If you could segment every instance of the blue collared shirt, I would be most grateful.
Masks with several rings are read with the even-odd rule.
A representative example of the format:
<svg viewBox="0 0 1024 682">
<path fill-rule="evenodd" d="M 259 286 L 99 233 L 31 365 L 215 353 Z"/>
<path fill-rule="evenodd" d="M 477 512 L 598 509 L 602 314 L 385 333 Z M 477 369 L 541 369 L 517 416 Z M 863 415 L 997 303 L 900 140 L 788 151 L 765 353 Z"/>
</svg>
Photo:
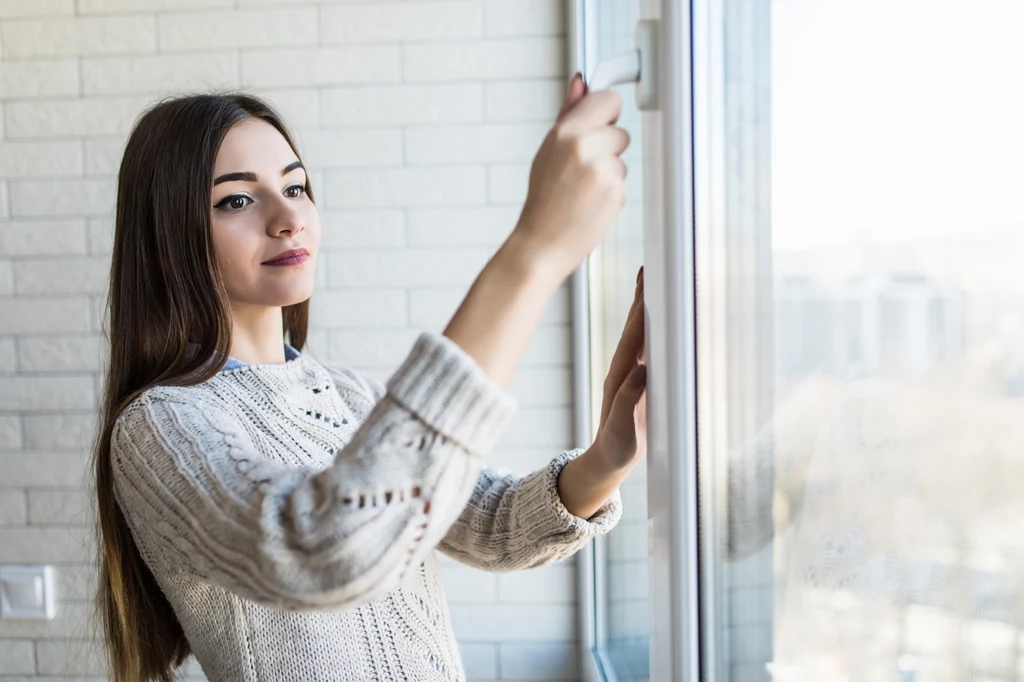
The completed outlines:
<svg viewBox="0 0 1024 682">
<path fill-rule="evenodd" d="M 226 371 L 247 366 L 247 364 L 230 355 L 225 365 L 220 371 Z M 284 345 L 285 361 L 289 361 L 299 357 L 301 353 L 285 341 Z M 188 349 L 190 353 L 194 353 L 198 349 L 198 344 L 192 343 L 188 343 Z"/>
<path fill-rule="evenodd" d="M 225 365 L 220 371 L 224 371 L 247 366 L 247 364 L 233 357 L 229 356 L 229 357 Z M 299 351 L 287 343 L 284 344 L 285 358 L 286 362 L 294 359 L 300 356 Z"/>
</svg>

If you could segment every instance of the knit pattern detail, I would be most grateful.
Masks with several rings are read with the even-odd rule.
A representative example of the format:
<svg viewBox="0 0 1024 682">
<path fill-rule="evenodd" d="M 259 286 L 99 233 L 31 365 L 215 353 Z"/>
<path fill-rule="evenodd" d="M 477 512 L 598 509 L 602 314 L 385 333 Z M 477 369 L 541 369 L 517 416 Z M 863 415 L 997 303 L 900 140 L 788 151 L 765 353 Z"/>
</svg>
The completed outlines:
<svg viewBox="0 0 1024 682">
<path fill-rule="evenodd" d="M 575 517 L 558 500 L 557 473 L 582 450 L 565 451 L 539 470 L 522 477 L 484 467 L 482 461 L 515 415 L 516 403 L 463 350 L 444 336 L 424 332 L 387 385 L 339 365 L 319 362 L 304 354 L 280 363 L 229 368 L 196 387 L 162 386 L 149 389 L 126 408 L 115 424 L 111 446 L 115 495 L 142 556 L 176 612 L 197 659 L 211 682 L 286 680 L 401 680 L 451 682 L 465 679 L 434 554 L 435 548 L 468 564 L 498 572 L 540 566 L 571 556 L 591 537 L 609 531 L 622 515 L 618 491 L 589 521 Z"/>
</svg>

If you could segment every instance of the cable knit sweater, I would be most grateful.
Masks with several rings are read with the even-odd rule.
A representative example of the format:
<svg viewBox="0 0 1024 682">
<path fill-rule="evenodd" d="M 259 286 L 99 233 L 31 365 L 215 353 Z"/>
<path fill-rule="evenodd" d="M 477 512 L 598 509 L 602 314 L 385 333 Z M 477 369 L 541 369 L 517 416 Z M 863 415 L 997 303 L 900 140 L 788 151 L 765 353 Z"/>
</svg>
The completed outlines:
<svg viewBox="0 0 1024 682">
<path fill-rule="evenodd" d="M 464 673 L 434 555 L 435 548 L 469 565 L 497 572 L 541 566 L 572 555 L 592 536 L 610 531 L 622 514 L 618 491 L 589 521 L 573 516 L 560 502 L 555 484 L 561 468 L 582 450 L 563 451 L 544 468 L 522 477 L 484 467 L 482 461 L 515 414 L 516 404 L 461 348 L 440 334 L 423 333 L 387 385 L 338 365 L 322 363 L 287 346 L 285 363 L 247 365 L 231 357 L 223 370 L 199 386 L 154 386 L 130 404 L 116 422 L 112 442 L 114 492 L 142 556 L 176 612 L 198 662 L 211 682 L 281 682 L 351 680 L 459 681 Z"/>
</svg>

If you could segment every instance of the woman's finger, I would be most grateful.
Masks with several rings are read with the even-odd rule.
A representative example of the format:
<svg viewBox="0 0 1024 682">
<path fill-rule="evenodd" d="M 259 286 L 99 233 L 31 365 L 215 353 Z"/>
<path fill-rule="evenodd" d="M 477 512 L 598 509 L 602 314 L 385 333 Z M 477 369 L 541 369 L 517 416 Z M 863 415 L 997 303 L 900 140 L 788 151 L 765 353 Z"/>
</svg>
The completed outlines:
<svg viewBox="0 0 1024 682">
<path fill-rule="evenodd" d="M 586 134 L 581 138 L 582 150 L 585 157 L 590 158 L 596 158 L 607 155 L 620 156 L 628 147 L 631 141 L 630 135 L 624 128 L 617 126 L 608 126 Z"/>
<path fill-rule="evenodd" d="M 627 375 L 612 397 L 608 418 L 604 424 L 600 436 L 608 454 L 612 455 L 617 465 L 626 465 L 635 459 L 638 447 L 635 414 L 636 408 L 645 395 L 647 374 L 645 366 L 637 366 Z"/>
<path fill-rule="evenodd" d="M 614 395 L 625 379 L 638 363 L 637 358 L 641 355 L 644 342 L 644 328 L 643 283 L 642 276 L 638 273 L 638 283 L 635 291 L 634 300 L 612 359 L 610 368 L 605 381 L 605 398 L 602 408 L 601 423 L 603 424 L 610 410 Z"/>
<path fill-rule="evenodd" d="M 638 309 L 641 305 L 641 296 L 643 289 L 643 266 L 638 271 L 635 290 L 634 291 L 634 298 L 627 316 L 627 322 L 623 332 L 624 334 L 628 326 L 629 322 L 633 317 Z"/>
<path fill-rule="evenodd" d="M 605 126 L 614 125 L 618 120 L 622 106 L 622 97 L 614 91 L 596 91 L 581 97 L 578 104 L 570 107 L 559 120 L 559 124 L 569 135 L 581 135 Z"/>
<path fill-rule="evenodd" d="M 560 120 L 586 93 L 587 87 L 585 82 L 580 73 L 577 73 L 570 82 L 560 110 L 555 120 Z"/>
<path fill-rule="evenodd" d="M 641 297 L 641 312 L 638 316 L 637 322 L 639 339 L 639 350 L 636 357 L 639 364 L 646 364 L 646 343 L 645 316 L 642 302 L 643 300 Z"/>
</svg>

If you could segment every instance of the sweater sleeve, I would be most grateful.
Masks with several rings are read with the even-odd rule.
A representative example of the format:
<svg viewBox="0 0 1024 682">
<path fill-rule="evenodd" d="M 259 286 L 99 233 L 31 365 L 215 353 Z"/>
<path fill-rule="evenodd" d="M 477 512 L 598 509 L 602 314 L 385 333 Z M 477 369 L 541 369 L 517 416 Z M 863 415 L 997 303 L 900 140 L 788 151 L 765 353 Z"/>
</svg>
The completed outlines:
<svg viewBox="0 0 1024 682">
<path fill-rule="evenodd" d="M 563 504 L 557 491 L 558 476 L 565 465 L 583 452 L 582 448 L 562 452 L 544 467 L 524 476 L 485 467 L 481 471 L 466 507 L 439 545 L 439 550 L 463 563 L 486 570 L 497 572 L 539 567 L 571 556 L 592 537 L 605 534 L 615 527 L 622 515 L 621 495 L 618 489 L 591 518 L 583 519 L 572 514 Z M 363 387 L 374 402 L 385 395 L 386 387 L 371 376 L 359 375 L 350 371 L 346 381 Z"/>
<path fill-rule="evenodd" d="M 489 450 L 516 411 L 515 400 L 490 379 L 463 350 L 443 336 L 426 333 L 420 336 L 407 359 L 388 382 L 386 394 L 328 468 L 319 471 L 272 461 L 258 453 L 247 435 L 243 416 L 189 398 L 180 390 L 151 389 L 130 405 L 115 424 L 111 446 L 115 495 L 145 561 L 163 571 L 183 571 L 266 606 L 295 610 L 347 608 L 370 602 L 394 590 L 444 537 L 474 491 L 481 466 L 479 455 Z"/>
<path fill-rule="evenodd" d="M 565 465 L 583 452 L 582 448 L 562 452 L 544 467 L 524 476 L 519 476 L 504 470 L 483 469 L 466 508 L 446 534 L 438 547 L 440 551 L 468 565 L 495 572 L 540 567 L 566 558 L 576 552 L 592 537 L 605 534 L 615 527 L 622 515 L 621 495 L 618 489 L 588 520 L 575 516 L 562 503 L 557 491 L 558 476 Z"/>
</svg>

